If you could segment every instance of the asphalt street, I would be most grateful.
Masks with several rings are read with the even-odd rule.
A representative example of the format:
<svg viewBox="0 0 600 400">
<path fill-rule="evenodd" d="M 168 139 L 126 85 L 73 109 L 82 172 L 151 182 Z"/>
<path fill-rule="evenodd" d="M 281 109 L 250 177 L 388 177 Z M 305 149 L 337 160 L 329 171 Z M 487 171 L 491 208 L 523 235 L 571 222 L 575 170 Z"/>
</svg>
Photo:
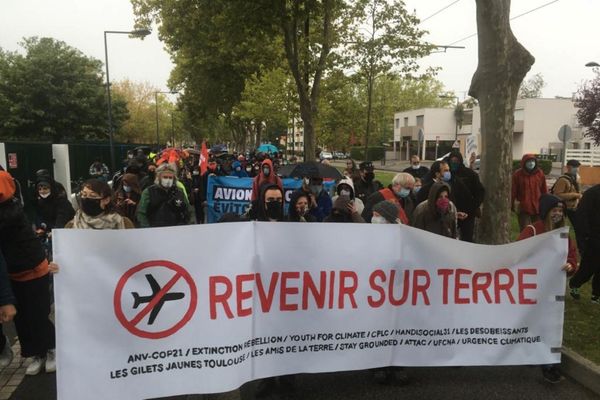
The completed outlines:
<svg viewBox="0 0 600 400">
<path fill-rule="evenodd" d="M 421 399 L 466 400 L 473 399 L 482 400 L 507 399 L 548 400 L 600 400 L 599 396 L 581 386 L 569 378 L 555 385 L 543 381 L 539 367 L 520 366 L 516 367 L 474 367 L 452 368 L 407 368 L 411 383 L 405 386 L 382 386 L 372 381 L 370 371 L 356 371 L 339 373 L 298 375 L 296 382 L 296 394 L 287 398 L 300 400 L 343 399 L 349 400 L 360 399 Z M 42 374 L 32 377 L 26 377 L 10 399 L 17 400 L 49 400 L 56 399 L 56 389 L 55 374 Z M 233 399 L 240 398 L 244 400 L 253 400 L 256 382 L 245 384 L 240 390 L 240 394 L 232 393 L 216 396 L 179 396 L 162 400 Z"/>
</svg>

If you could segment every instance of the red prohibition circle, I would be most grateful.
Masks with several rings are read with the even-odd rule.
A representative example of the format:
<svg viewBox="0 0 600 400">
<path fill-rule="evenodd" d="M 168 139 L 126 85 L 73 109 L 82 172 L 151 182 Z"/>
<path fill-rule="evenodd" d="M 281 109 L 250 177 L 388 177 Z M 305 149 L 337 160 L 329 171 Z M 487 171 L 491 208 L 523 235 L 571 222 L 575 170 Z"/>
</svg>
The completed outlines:
<svg viewBox="0 0 600 400">
<path fill-rule="evenodd" d="M 144 262 L 128 270 L 119 280 L 116 287 L 113 300 L 116 317 L 126 330 L 135 335 L 143 338 L 152 339 L 159 339 L 167 337 L 173 334 L 183 327 L 191 318 L 195 311 L 197 304 L 197 288 L 190 274 L 181 266 L 172 262 L 164 260 L 154 260 Z M 182 319 L 172 327 L 162 331 L 154 332 L 150 332 L 137 328 L 135 323 L 127 319 L 123 312 L 121 302 L 123 289 L 129 278 L 136 273 L 142 270 L 151 267 L 160 267 L 169 269 L 175 272 L 175 276 L 178 276 L 186 281 L 190 289 L 190 303 L 188 309 Z"/>
</svg>

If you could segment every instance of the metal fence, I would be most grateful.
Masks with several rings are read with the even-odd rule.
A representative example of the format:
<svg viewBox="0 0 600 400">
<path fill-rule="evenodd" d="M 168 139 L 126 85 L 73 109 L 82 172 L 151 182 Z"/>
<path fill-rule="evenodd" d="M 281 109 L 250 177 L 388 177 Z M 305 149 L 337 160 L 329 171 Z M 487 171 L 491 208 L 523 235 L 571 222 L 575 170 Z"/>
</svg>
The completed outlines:
<svg viewBox="0 0 600 400">
<path fill-rule="evenodd" d="M 566 160 L 575 159 L 579 161 L 582 165 L 587 166 L 600 166 L 600 148 L 593 149 L 566 149 Z"/>
</svg>

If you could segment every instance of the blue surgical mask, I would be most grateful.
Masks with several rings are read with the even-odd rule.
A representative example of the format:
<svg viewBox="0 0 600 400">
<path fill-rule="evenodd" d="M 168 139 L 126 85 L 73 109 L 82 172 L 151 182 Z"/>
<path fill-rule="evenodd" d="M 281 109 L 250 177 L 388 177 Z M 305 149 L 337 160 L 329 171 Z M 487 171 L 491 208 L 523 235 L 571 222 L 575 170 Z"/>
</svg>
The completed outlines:
<svg viewBox="0 0 600 400">
<path fill-rule="evenodd" d="M 525 163 L 525 165 L 526 169 L 531 170 L 535 169 L 536 163 L 534 160 L 530 160 Z"/>
<path fill-rule="evenodd" d="M 414 192 L 417 193 L 421 190 L 421 186 L 415 186 L 413 189 Z"/>
<path fill-rule="evenodd" d="M 573 167 L 571 170 L 571 174 L 575 176 L 576 175 L 578 174 L 578 169 L 577 167 Z"/>
<path fill-rule="evenodd" d="M 400 188 L 402 189 L 398 192 L 396 192 L 397 195 L 402 198 L 406 198 L 410 193 L 410 190 L 406 188 Z"/>
<path fill-rule="evenodd" d="M 451 179 L 452 175 L 450 171 L 445 171 L 442 176 L 442 180 L 445 182 L 449 182 Z"/>
<path fill-rule="evenodd" d="M 131 192 L 132 189 L 131 186 L 125 185 L 123 185 L 123 190 L 127 193 Z"/>
</svg>

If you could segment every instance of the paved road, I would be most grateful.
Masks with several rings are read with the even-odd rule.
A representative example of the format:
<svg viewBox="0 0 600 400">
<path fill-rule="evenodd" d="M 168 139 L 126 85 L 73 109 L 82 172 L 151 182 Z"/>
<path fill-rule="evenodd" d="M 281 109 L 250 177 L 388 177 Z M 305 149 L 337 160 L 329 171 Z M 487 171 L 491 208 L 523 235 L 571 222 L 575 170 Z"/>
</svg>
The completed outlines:
<svg viewBox="0 0 600 400">
<path fill-rule="evenodd" d="M 381 399 L 421 399 L 466 400 L 470 399 L 485 400 L 503 399 L 556 400 L 560 399 L 571 400 L 600 400 L 598 396 L 569 379 L 554 385 L 544 382 L 538 367 L 466 367 L 464 368 L 417 368 L 407 369 L 412 382 L 405 387 L 382 386 L 372 382 L 370 372 L 364 371 L 311 375 L 307 374 L 299 376 L 297 380 L 297 392 L 293 399 L 308 400 L 342 399 L 346 400 Z M 42 374 L 34 377 L 26 377 L 10 399 L 16 400 L 56 400 L 55 374 Z M 182 396 L 170 398 L 168 400 L 206 400 L 210 399 L 231 400 L 237 399 L 252 400 L 256 384 L 250 383 L 243 386 L 240 391 L 218 396 Z"/>
</svg>

